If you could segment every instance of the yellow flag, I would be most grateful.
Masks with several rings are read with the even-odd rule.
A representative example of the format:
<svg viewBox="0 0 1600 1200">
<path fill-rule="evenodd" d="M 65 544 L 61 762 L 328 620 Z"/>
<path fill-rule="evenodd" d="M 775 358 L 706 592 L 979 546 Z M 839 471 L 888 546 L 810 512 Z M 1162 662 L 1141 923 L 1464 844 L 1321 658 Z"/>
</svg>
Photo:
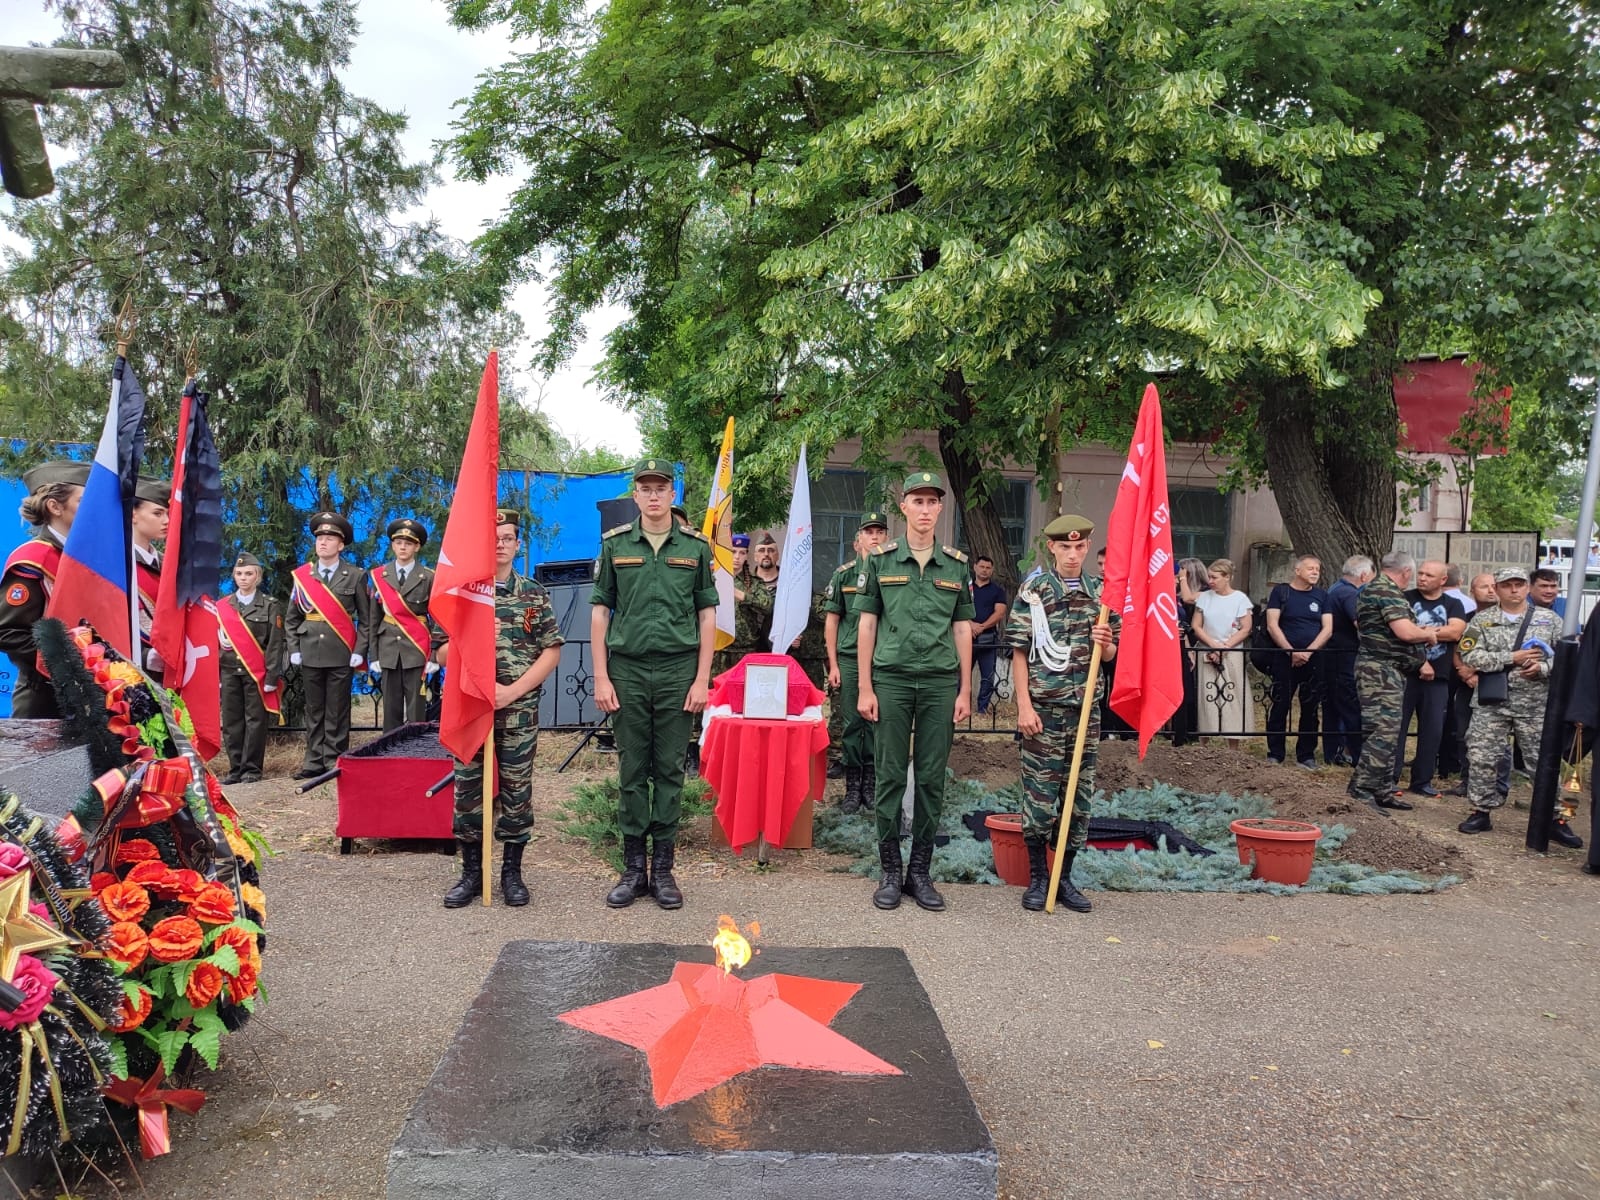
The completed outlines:
<svg viewBox="0 0 1600 1200">
<path fill-rule="evenodd" d="M 734 419 L 729 417 L 726 426 L 702 531 L 713 547 L 714 577 L 719 599 L 716 615 L 715 649 L 721 650 L 731 644 L 735 635 L 735 602 L 734 598 L 731 499 L 731 484 L 733 465 Z"/>
</svg>

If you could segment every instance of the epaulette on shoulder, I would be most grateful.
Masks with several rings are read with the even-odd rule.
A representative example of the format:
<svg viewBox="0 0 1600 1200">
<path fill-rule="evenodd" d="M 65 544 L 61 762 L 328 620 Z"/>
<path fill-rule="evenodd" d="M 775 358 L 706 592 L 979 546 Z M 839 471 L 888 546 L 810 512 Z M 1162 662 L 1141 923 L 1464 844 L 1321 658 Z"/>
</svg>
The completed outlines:
<svg viewBox="0 0 1600 1200">
<path fill-rule="evenodd" d="M 631 523 L 615 527 L 606 531 L 602 535 L 603 539 L 607 539 L 629 531 L 632 527 Z"/>
<path fill-rule="evenodd" d="M 689 525 L 680 523 L 678 527 L 680 531 L 689 535 L 703 542 L 709 541 L 701 530 Z"/>
<path fill-rule="evenodd" d="M 880 546 L 872 548 L 871 553 L 874 555 L 881 555 L 898 548 L 898 541 L 891 541 Z"/>
<path fill-rule="evenodd" d="M 967 562 L 967 556 L 958 549 L 948 546 L 942 546 L 943 552 L 956 560 L 960 562 Z"/>
</svg>

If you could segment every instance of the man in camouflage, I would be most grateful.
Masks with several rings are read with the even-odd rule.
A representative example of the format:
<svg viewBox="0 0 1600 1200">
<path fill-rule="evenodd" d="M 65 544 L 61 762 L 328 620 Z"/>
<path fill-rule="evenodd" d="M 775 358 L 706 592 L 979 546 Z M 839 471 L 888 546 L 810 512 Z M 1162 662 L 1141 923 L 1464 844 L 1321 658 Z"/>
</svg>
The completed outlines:
<svg viewBox="0 0 1600 1200">
<path fill-rule="evenodd" d="M 718 675 L 731 668 L 748 653 L 766 651 L 768 644 L 774 598 L 773 588 L 758 578 L 748 567 L 746 558 L 750 540 L 749 535 L 736 533 L 732 536 L 735 564 L 734 580 L 735 618 L 734 639 L 725 649 L 715 652 L 713 674 Z"/>
<path fill-rule="evenodd" d="M 1351 797 L 1383 809 L 1411 809 L 1413 805 L 1396 797 L 1397 756 L 1406 679 L 1419 671 L 1424 660 L 1415 647 L 1438 645 L 1438 629 L 1418 627 L 1405 592 L 1415 575 L 1416 563 L 1410 555 L 1392 551 L 1381 560 L 1379 572 L 1361 591 L 1356 608 L 1359 641 L 1355 672 L 1363 725 L 1367 731 L 1357 765 L 1347 789 Z"/>
<path fill-rule="evenodd" d="M 1501 568 L 1495 575 L 1496 603 L 1477 609 L 1458 645 L 1463 662 L 1478 676 L 1472 716 L 1467 735 L 1467 777 L 1472 814 L 1457 827 L 1462 833 L 1473 834 L 1492 829 L 1491 812 L 1506 802 L 1495 786 L 1496 768 L 1513 733 L 1531 763 L 1540 748 L 1553 650 L 1563 635 L 1563 619 L 1552 610 L 1529 604 L 1529 571 L 1519 567 Z M 1507 699 L 1499 703 L 1483 703 L 1484 676 L 1505 671 Z M 1551 837 L 1563 844 L 1579 849 L 1583 842 L 1559 815 L 1553 822 Z"/>
<path fill-rule="evenodd" d="M 508 906 L 526 906 L 530 897 L 520 872 L 532 826 L 532 772 L 538 732 L 538 710 L 541 685 L 558 666 L 563 642 L 546 588 L 512 569 L 520 548 L 519 513 L 501 509 L 496 516 L 496 684 L 494 733 L 499 809 L 493 836 L 504 845 L 501 879 L 502 898 Z M 481 894 L 483 861 L 482 828 L 485 786 L 483 751 L 470 763 L 456 762 L 454 832 L 462 857 L 462 876 L 443 898 L 445 907 L 459 909 Z M 435 660 L 448 667 L 449 645 L 435 648 Z"/>
<path fill-rule="evenodd" d="M 863 513 L 854 543 L 855 557 L 835 570 L 826 590 L 824 635 L 827 658 L 827 685 L 831 694 L 829 726 L 830 742 L 839 746 L 844 768 L 846 785 L 841 811 L 855 813 L 868 798 L 875 796 L 876 780 L 873 764 L 870 728 L 857 709 L 859 686 L 859 670 L 856 655 L 859 614 L 856 603 L 865 584 L 869 554 L 882 545 L 887 533 L 887 519 L 882 511 L 874 510 Z"/>
<path fill-rule="evenodd" d="M 1093 907 L 1070 880 L 1075 859 L 1086 844 L 1099 736 L 1100 701 L 1107 686 L 1104 674 L 1097 677 L 1094 697 L 1085 695 L 1094 644 L 1100 645 L 1102 662 L 1116 658 L 1115 624 L 1097 622 L 1102 599 L 1100 578 L 1082 574 L 1094 526 L 1083 517 L 1066 513 L 1050 522 L 1044 530 L 1052 566 L 1024 584 L 1006 623 L 1004 645 L 1011 650 L 1021 744 L 1023 835 L 1029 858 L 1030 883 L 1021 900 L 1026 911 L 1041 911 L 1047 906 L 1049 874 L 1047 847 L 1056 837 L 1083 706 L 1089 704 L 1089 716 L 1057 898 L 1072 911 L 1087 912 Z"/>
</svg>

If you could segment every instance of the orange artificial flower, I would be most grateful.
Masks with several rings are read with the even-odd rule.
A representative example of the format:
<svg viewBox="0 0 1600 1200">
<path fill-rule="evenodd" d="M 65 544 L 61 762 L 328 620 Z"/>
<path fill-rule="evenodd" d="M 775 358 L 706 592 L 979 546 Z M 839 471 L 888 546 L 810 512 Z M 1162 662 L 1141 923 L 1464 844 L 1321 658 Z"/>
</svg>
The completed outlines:
<svg viewBox="0 0 1600 1200">
<path fill-rule="evenodd" d="M 148 936 L 150 953 L 157 960 L 168 963 L 186 960 L 193 957 L 201 948 L 203 941 L 203 931 L 197 922 L 186 916 L 168 917 L 157 923 L 150 931 Z"/>
<path fill-rule="evenodd" d="M 116 865 L 123 865 L 160 860 L 160 853 L 157 847 L 147 839 L 131 839 L 123 842 L 118 848 L 112 861 Z"/>
<path fill-rule="evenodd" d="M 149 950 L 148 937 L 140 926 L 132 922 L 119 922 L 112 925 L 107 936 L 106 952 L 110 957 L 125 964 L 131 970 L 135 969 L 144 961 Z"/>
<path fill-rule="evenodd" d="M 157 861 L 146 861 L 137 863 L 126 875 L 123 881 L 136 883 L 162 895 L 166 895 L 167 880 L 171 872 L 164 863 Z"/>
<path fill-rule="evenodd" d="M 217 947 L 228 946 L 234 949 L 241 966 L 249 965 L 260 971 L 261 957 L 256 937 L 244 929 L 233 926 L 221 929 L 213 943 L 213 952 Z"/>
<path fill-rule="evenodd" d="M 149 894 L 144 887 L 132 882 L 122 882 L 109 885 L 98 894 L 99 901 L 108 918 L 114 922 L 138 922 L 149 912 L 151 902 Z"/>
<path fill-rule="evenodd" d="M 176 886 L 173 898 L 185 903 L 192 903 L 207 885 L 207 881 L 197 871 L 190 869 L 182 869 L 173 873 Z"/>
<path fill-rule="evenodd" d="M 237 976 L 229 978 L 226 985 L 230 1002 L 237 1005 L 254 994 L 258 983 L 258 969 L 246 964 Z"/>
<path fill-rule="evenodd" d="M 215 1000 L 222 990 L 225 982 L 225 975 L 216 965 L 206 962 L 198 963 L 191 973 L 185 991 L 185 998 L 197 1009 L 204 1008 Z"/>
<path fill-rule="evenodd" d="M 264 894 L 258 886 L 251 884 L 245 883 L 240 886 L 240 892 L 247 909 L 253 910 L 257 917 L 260 924 L 265 924 L 267 914 Z"/>
<path fill-rule="evenodd" d="M 92 875 L 90 882 L 90 887 L 93 894 L 97 895 L 107 887 L 118 882 L 117 876 L 109 872 L 97 872 Z"/>
<path fill-rule="evenodd" d="M 236 904 L 233 892 L 223 884 L 212 882 L 203 885 L 189 907 L 189 915 L 208 924 L 224 924 L 233 920 L 236 914 Z"/>
<path fill-rule="evenodd" d="M 111 1027 L 113 1032 L 129 1032 L 141 1026 L 152 1010 L 153 996 L 149 990 L 141 987 L 136 990 L 137 1000 L 131 1001 L 125 994 L 119 1014 Z"/>
</svg>

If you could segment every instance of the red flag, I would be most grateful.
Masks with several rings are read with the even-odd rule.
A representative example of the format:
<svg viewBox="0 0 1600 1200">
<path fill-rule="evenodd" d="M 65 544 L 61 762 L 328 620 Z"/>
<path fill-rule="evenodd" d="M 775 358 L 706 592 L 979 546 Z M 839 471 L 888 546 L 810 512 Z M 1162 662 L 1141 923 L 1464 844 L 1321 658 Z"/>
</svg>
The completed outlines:
<svg viewBox="0 0 1600 1200">
<path fill-rule="evenodd" d="M 150 641 L 164 663 L 164 684 L 180 698 L 189 711 L 194 731 L 192 741 L 203 761 L 212 758 L 221 750 L 219 625 L 214 599 L 220 588 L 221 531 L 221 468 L 205 412 L 205 398 L 197 396 L 192 379 L 185 388 L 181 399 L 169 515 L 169 529 Z"/>
<path fill-rule="evenodd" d="M 495 555 L 498 483 L 498 354 L 491 351 L 482 377 L 476 407 L 439 553 L 429 609 L 449 637 L 449 649 L 441 713 L 440 740 L 460 761 L 472 761 L 492 728 L 496 682 Z"/>
<path fill-rule="evenodd" d="M 1129 452 L 1108 525 L 1103 602 L 1122 609 L 1115 682 L 1110 699 L 1111 708 L 1138 730 L 1141 759 L 1151 739 L 1183 701 L 1179 615 L 1177 606 L 1161 411 L 1156 386 L 1150 383 L 1145 391 Z"/>
</svg>

